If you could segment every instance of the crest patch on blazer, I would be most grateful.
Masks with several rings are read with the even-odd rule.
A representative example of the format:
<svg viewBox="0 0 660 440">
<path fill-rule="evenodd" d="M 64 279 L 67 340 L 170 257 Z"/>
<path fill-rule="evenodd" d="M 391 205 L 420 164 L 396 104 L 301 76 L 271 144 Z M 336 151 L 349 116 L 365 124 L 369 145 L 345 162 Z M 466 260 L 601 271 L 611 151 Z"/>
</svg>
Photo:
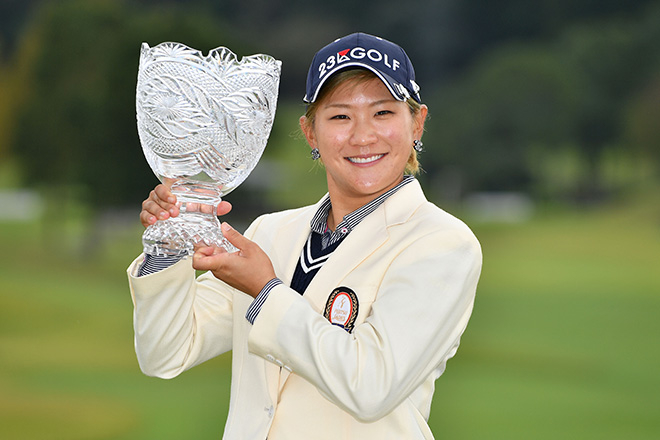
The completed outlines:
<svg viewBox="0 0 660 440">
<path fill-rule="evenodd" d="M 324 312 L 324 316 L 334 325 L 340 326 L 350 333 L 353 329 L 358 313 L 359 306 L 357 297 L 354 291 L 347 287 L 339 287 L 334 289 L 328 298 Z"/>
</svg>

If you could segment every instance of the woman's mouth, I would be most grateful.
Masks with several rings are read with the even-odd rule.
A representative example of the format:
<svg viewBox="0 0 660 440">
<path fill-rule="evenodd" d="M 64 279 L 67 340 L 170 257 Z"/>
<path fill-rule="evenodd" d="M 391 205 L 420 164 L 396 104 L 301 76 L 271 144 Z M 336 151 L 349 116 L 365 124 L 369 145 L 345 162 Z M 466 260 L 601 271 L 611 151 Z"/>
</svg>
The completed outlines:
<svg viewBox="0 0 660 440">
<path fill-rule="evenodd" d="M 378 160 L 384 156 L 384 154 L 376 154 L 378 155 L 374 155 L 366 157 L 347 157 L 346 159 L 350 161 L 351 163 L 360 164 L 366 164 L 374 162 Z"/>
</svg>

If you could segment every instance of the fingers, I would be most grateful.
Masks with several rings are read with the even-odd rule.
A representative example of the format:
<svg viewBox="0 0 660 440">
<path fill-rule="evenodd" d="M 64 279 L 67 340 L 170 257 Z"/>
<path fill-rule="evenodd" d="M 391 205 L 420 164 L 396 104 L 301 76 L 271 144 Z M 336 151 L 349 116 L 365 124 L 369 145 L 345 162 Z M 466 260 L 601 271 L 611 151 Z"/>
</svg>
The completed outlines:
<svg viewBox="0 0 660 440">
<path fill-rule="evenodd" d="M 197 270 L 216 270 L 222 261 L 221 259 L 220 262 L 216 256 L 221 253 L 218 248 L 203 246 L 195 249 L 193 256 L 193 267 Z"/>
<path fill-rule="evenodd" d="M 153 224 L 158 220 L 163 220 L 179 214 L 179 209 L 176 205 L 176 198 L 167 186 L 160 184 L 155 189 L 150 192 L 149 196 L 142 204 L 142 210 L 140 214 L 140 222 L 146 227 Z"/>
<path fill-rule="evenodd" d="M 140 214 L 140 220 L 145 228 L 155 223 L 159 220 L 165 220 L 169 218 L 178 216 L 180 212 L 176 197 L 171 191 L 169 186 L 165 184 L 160 184 L 150 192 L 149 196 L 142 204 L 142 210 Z M 192 212 L 197 211 L 208 214 L 213 214 L 213 207 L 210 205 L 188 202 L 185 207 L 186 210 Z M 218 205 L 216 215 L 220 216 L 225 215 L 232 210 L 232 206 L 229 202 L 221 201 Z"/>
<path fill-rule="evenodd" d="M 230 212 L 233 206 L 228 202 L 222 201 L 218 204 L 216 212 L 214 212 L 214 206 L 210 204 L 194 202 L 189 202 L 185 203 L 185 210 L 188 212 L 200 212 L 206 214 L 210 214 L 220 216 L 224 215 Z"/>
<path fill-rule="evenodd" d="M 222 249 L 210 247 L 199 247 L 193 256 L 193 267 L 198 270 L 210 270 L 217 277 L 233 287 L 250 295 L 256 297 L 266 283 L 276 276 L 270 259 L 257 244 L 246 238 L 228 224 L 223 222 L 222 227 L 223 234 L 228 241 L 238 248 L 238 252 L 230 253 Z"/>
<path fill-rule="evenodd" d="M 218 205 L 217 211 L 217 215 L 220 216 L 228 214 L 232 209 L 232 204 L 226 201 L 221 201 Z"/>
<path fill-rule="evenodd" d="M 221 229 L 224 236 L 231 244 L 238 248 L 241 253 L 248 252 L 253 243 L 252 241 L 246 238 L 232 227 L 226 222 L 221 224 Z"/>
<path fill-rule="evenodd" d="M 154 190 L 155 195 L 157 196 L 158 200 L 172 204 L 176 203 L 176 198 L 171 191 L 170 187 L 164 184 L 158 184 Z"/>
</svg>

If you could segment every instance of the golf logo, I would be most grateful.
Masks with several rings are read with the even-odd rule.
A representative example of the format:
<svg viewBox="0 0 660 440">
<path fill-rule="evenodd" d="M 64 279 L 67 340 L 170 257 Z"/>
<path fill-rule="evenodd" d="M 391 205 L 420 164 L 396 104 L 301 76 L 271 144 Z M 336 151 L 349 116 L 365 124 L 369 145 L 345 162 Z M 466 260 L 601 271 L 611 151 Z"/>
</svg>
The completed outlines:
<svg viewBox="0 0 660 440">
<path fill-rule="evenodd" d="M 328 298 L 324 312 L 324 317 L 330 321 L 334 325 L 340 326 L 350 333 L 353 329 L 358 312 L 358 300 L 354 291 L 347 287 L 339 287 L 334 289 Z"/>
<path fill-rule="evenodd" d="M 395 58 L 390 59 L 388 54 L 384 54 L 375 49 L 367 49 L 360 47 L 355 47 L 352 49 L 346 49 L 328 57 L 325 61 L 319 65 L 319 79 L 321 79 L 337 65 L 351 61 L 360 61 L 366 57 L 372 62 L 377 63 L 381 63 L 392 71 L 396 71 L 400 66 L 400 62 Z"/>
</svg>

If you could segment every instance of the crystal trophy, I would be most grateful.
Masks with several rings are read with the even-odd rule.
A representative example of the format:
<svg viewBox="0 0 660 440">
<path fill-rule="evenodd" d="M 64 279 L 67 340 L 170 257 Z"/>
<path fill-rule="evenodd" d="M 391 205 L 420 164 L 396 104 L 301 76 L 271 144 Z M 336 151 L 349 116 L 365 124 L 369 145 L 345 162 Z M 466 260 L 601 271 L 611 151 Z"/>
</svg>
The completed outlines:
<svg viewBox="0 0 660 440">
<path fill-rule="evenodd" d="M 281 62 L 268 55 L 258 54 L 244 57 L 240 60 L 227 47 L 218 47 L 205 56 L 199 51 L 179 43 L 167 42 L 151 48 L 144 42 L 141 49 L 136 92 L 136 110 L 138 134 L 146 160 L 160 181 L 169 185 L 180 206 L 180 215 L 166 220 L 160 220 L 147 228 L 143 235 L 144 252 L 152 255 L 185 256 L 192 254 L 196 245 L 218 246 L 230 251 L 236 250 L 222 235 L 216 214 L 221 198 L 239 186 L 253 170 L 262 154 L 272 127 L 277 104 Z"/>
</svg>

